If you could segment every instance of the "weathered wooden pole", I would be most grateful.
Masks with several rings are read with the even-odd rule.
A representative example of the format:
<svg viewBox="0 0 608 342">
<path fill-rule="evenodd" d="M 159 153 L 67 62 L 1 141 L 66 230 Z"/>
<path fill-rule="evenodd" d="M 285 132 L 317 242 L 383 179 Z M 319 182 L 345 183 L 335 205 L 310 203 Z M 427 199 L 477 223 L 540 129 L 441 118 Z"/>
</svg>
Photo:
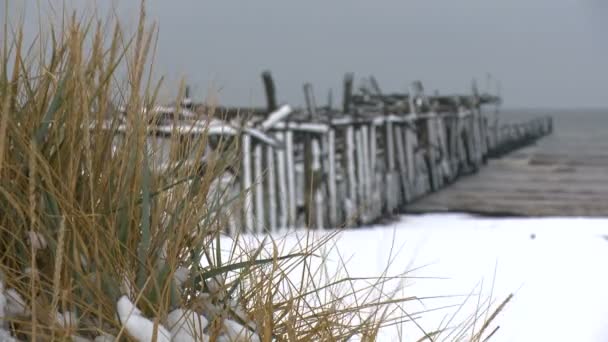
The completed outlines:
<svg viewBox="0 0 608 342">
<path fill-rule="evenodd" d="M 257 233 L 263 233 L 266 223 L 265 217 L 264 196 L 264 186 L 263 151 L 262 146 L 259 142 L 255 144 L 253 157 L 254 161 L 254 171 L 255 193 L 255 218 L 256 216 L 255 228 Z"/>
<path fill-rule="evenodd" d="M 269 112 L 271 112 L 277 109 L 277 105 L 275 85 L 270 71 L 263 71 L 262 76 L 266 96 L 267 104 L 267 108 Z"/>
<path fill-rule="evenodd" d="M 242 188 L 244 195 L 243 211 L 245 227 L 248 230 L 253 231 L 254 227 L 253 205 L 252 196 L 252 186 L 251 163 L 251 137 L 245 133 L 242 137 Z"/>
<path fill-rule="evenodd" d="M 274 231 L 278 228 L 277 223 L 278 206 L 277 205 L 276 182 L 277 181 L 276 177 L 275 154 L 274 148 L 271 146 L 267 146 L 266 149 L 267 174 L 268 208 L 268 221 L 270 230 Z"/>
<path fill-rule="evenodd" d="M 344 82 L 344 86 L 343 84 L 344 89 L 343 98 L 343 112 L 346 114 L 351 112 L 352 100 L 353 83 L 354 75 L 353 73 L 348 73 L 345 75 Z"/>
<path fill-rule="evenodd" d="M 286 161 L 286 154 L 285 149 L 280 149 L 276 151 L 277 155 L 277 163 L 278 185 L 278 202 L 280 210 L 279 223 L 281 228 L 287 228 L 288 226 L 290 214 L 289 209 L 289 189 L 287 183 L 286 168 L 287 170 Z M 279 141 L 285 141 L 285 135 L 283 132 L 279 132 L 275 135 Z"/>
<path fill-rule="evenodd" d="M 328 134 L 328 140 L 327 144 L 328 150 L 328 181 L 329 203 L 329 219 L 331 227 L 336 227 L 338 223 L 337 189 L 336 176 L 336 151 L 335 147 L 336 143 L 335 133 L 335 129 L 331 128 Z"/>
<path fill-rule="evenodd" d="M 285 134 L 285 145 L 286 163 L 287 179 L 289 211 L 289 227 L 295 227 L 297 222 L 296 184 L 295 177 L 294 149 L 293 144 L 293 131 L 287 130 Z"/>
<path fill-rule="evenodd" d="M 314 204 L 316 189 L 316 185 L 314 181 L 315 175 L 313 169 L 313 161 L 312 140 L 311 133 L 304 133 L 304 194 L 305 216 L 305 222 L 307 227 L 313 227 L 316 216 L 315 209 L 315 202 Z M 310 83 L 306 83 L 303 87 L 309 122 L 316 117 L 316 106 L 312 86 Z"/>
</svg>

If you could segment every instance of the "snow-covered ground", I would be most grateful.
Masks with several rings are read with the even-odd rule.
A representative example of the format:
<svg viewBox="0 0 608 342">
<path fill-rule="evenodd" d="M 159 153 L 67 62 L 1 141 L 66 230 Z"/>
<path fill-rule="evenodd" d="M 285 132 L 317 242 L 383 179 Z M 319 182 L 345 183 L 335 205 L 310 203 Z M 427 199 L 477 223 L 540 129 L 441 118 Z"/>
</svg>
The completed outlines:
<svg viewBox="0 0 608 342">
<path fill-rule="evenodd" d="M 460 214 L 435 214 L 416 216 L 404 216 L 394 223 L 362 229 L 347 230 L 341 233 L 336 245 L 343 258 L 348 259 L 348 269 L 351 277 L 381 275 L 392 253 L 393 259 L 388 275 L 414 269 L 408 276 L 443 278 L 411 279 L 406 281 L 402 296 L 449 296 L 405 305 L 411 312 L 467 302 L 462 308 L 453 307 L 424 314 L 418 322 L 426 331 L 433 331 L 457 312 L 452 322 L 456 323 L 475 313 L 479 298 L 483 300 L 492 297 L 495 307 L 512 292 L 515 296 L 491 326 L 501 325 L 491 341 L 608 341 L 608 219 L 572 218 L 517 219 L 513 218 L 483 218 Z M 406 324 L 403 337 L 407 340 L 419 338 L 422 334 L 413 324 Z M 383 331 L 381 340 L 399 340 L 396 328 L 388 328 Z M 334 250 L 328 258 L 338 264 L 338 255 Z"/>
</svg>

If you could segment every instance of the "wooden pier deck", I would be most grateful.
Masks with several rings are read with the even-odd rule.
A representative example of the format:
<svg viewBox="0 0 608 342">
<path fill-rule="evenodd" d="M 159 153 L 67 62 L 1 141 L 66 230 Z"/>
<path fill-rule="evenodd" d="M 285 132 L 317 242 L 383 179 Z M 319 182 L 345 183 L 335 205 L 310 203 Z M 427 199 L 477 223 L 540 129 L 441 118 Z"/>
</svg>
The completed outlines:
<svg viewBox="0 0 608 342">
<path fill-rule="evenodd" d="M 428 195 L 407 206 L 407 212 L 467 212 L 491 215 L 544 216 L 608 216 L 608 135 L 605 131 L 608 113 L 594 112 L 581 113 L 571 112 L 554 113 L 555 125 L 554 133 L 539 140 L 536 144 L 513 152 L 499 159 L 490 160 L 487 166 L 474 175 L 463 177 L 453 184 L 441 190 Z"/>
</svg>

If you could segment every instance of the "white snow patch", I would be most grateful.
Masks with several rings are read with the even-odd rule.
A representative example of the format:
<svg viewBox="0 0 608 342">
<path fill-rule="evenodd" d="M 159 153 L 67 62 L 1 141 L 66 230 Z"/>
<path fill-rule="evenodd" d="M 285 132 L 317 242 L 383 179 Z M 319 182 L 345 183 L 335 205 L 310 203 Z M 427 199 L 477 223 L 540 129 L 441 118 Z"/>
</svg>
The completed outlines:
<svg viewBox="0 0 608 342">
<path fill-rule="evenodd" d="M 176 309 L 170 313 L 167 318 L 167 325 L 171 330 L 172 340 L 175 342 L 185 342 L 208 341 L 209 337 L 203 332 L 208 324 L 208 320 L 203 316 L 193 311 L 180 309 Z"/>
<path fill-rule="evenodd" d="M 71 330 L 75 330 L 78 326 L 79 320 L 75 313 L 74 313 L 70 311 L 63 312 L 65 313 L 56 312 L 56 321 L 58 325 L 65 329 Z"/>
<path fill-rule="evenodd" d="M 129 334 L 131 336 L 140 342 L 147 342 L 152 341 L 152 337 L 154 336 L 154 322 L 142 316 L 141 315 L 141 311 L 135 307 L 135 306 L 126 296 L 122 296 L 117 303 L 117 311 L 121 322 Z M 171 342 L 171 336 L 168 330 L 159 324 L 157 327 L 156 337 L 157 335 L 157 342 Z"/>
<path fill-rule="evenodd" d="M 229 341 L 236 342 L 259 342 L 260 340 L 259 336 L 255 333 L 250 330 L 246 327 L 235 321 L 228 319 L 223 320 L 224 331 Z"/>
<path fill-rule="evenodd" d="M 425 331 L 434 331 L 454 315 L 451 325 L 461 322 L 477 311 L 478 299 L 492 299 L 494 308 L 512 292 L 515 296 L 493 323 L 490 330 L 501 325 L 491 341 L 599 341 L 608 340 L 608 274 L 605 270 L 608 260 L 608 219 L 576 218 L 483 218 L 462 214 L 431 214 L 416 216 L 403 216 L 395 223 L 347 230 L 339 235 L 336 247 L 347 264 L 350 277 L 381 276 L 392 258 L 387 275 L 397 275 L 410 270 L 404 287 L 397 297 L 436 297 L 407 303 L 403 306 L 409 314 L 431 309 L 439 309 L 421 315 L 417 322 Z M 423 334 L 412 322 L 401 326 L 381 329 L 380 341 L 418 340 Z M 298 231 L 286 236 L 286 245 L 282 253 L 288 253 L 307 232 Z M 339 270 L 340 258 L 335 250 L 328 254 L 329 275 Z M 309 232 L 317 238 L 329 232 Z M 262 238 L 249 235 L 244 237 L 257 241 Z M 297 271 L 293 281 L 301 275 Z M 483 323 L 478 321 L 477 328 Z"/>
<path fill-rule="evenodd" d="M 184 283 L 188 278 L 190 273 L 188 268 L 184 267 L 179 267 L 175 270 L 174 275 L 174 280 L 178 288 L 181 288 Z"/>
<path fill-rule="evenodd" d="M 28 232 L 28 240 L 30 244 L 35 250 L 44 249 L 49 245 L 43 235 L 38 232 L 36 232 L 32 230 L 31 230 L 29 231 Z"/>
<path fill-rule="evenodd" d="M 25 301 L 21 295 L 14 289 L 7 289 L 5 294 L 7 299 L 6 315 L 12 317 L 25 317 L 30 315 L 29 307 L 27 306 Z"/>
<path fill-rule="evenodd" d="M 15 342 L 19 341 L 17 340 L 13 337 L 11 335 L 9 332 L 1 328 L 0 329 L 0 341 L 5 342 Z"/>
</svg>

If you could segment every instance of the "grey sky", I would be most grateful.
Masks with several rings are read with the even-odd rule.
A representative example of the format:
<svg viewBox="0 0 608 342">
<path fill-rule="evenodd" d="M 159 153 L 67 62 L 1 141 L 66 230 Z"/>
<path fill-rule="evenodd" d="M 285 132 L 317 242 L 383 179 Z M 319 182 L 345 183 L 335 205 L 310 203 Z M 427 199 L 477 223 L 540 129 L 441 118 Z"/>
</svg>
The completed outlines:
<svg viewBox="0 0 608 342">
<path fill-rule="evenodd" d="M 608 21 L 608 7 L 604 0 L 378 0 L 372 1 L 350 0 L 310 0 L 297 2 L 281 0 L 231 1 L 224 0 L 206 1 L 177 1 L 153 0 L 148 2 L 148 15 L 161 25 L 156 67 L 173 82 L 185 75 L 199 96 L 204 96 L 209 87 L 218 88 L 221 103 L 243 105 L 262 104 L 264 100 L 259 74 L 264 69 L 270 69 L 275 76 L 280 100 L 299 104 L 303 102 L 302 82 L 313 82 L 319 101 L 324 101 L 328 88 L 333 87 L 339 94 L 342 75 L 349 70 L 360 76 L 375 75 L 386 91 L 402 91 L 413 79 L 421 79 L 429 90 L 438 89 L 443 92 L 468 92 L 472 77 L 477 77 L 483 90 L 487 71 L 501 81 L 505 104 L 511 106 L 540 107 L 552 106 L 563 107 L 608 107 Z M 137 16 L 138 1 L 121 1 L 115 4 L 126 21 Z M 83 7 L 86 1 L 73 1 Z"/>
</svg>

